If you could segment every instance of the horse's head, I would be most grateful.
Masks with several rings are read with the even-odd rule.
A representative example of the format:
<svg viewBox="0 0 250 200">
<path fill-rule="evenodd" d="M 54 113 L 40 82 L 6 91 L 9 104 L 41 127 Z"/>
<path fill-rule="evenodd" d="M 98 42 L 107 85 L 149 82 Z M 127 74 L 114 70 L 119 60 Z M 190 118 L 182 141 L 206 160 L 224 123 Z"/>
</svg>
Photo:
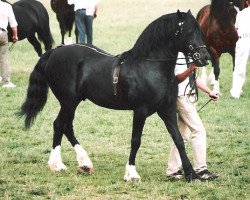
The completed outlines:
<svg viewBox="0 0 250 200">
<path fill-rule="evenodd" d="M 197 22 L 191 13 L 190 10 L 186 13 L 180 12 L 178 9 L 177 14 L 177 18 L 178 18 L 176 27 L 175 38 L 178 45 L 180 51 L 192 58 L 196 65 L 201 67 L 207 65 L 209 60 L 211 59 L 206 47 L 205 42 L 204 36 Z"/>
<path fill-rule="evenodd" d="M 243 10 L 245 6 L 244 5 L 245 0 L 228 0 L 228 3 L 231 3 L 235 6 L 239 8 L 239 10 Z"/>
</svg>

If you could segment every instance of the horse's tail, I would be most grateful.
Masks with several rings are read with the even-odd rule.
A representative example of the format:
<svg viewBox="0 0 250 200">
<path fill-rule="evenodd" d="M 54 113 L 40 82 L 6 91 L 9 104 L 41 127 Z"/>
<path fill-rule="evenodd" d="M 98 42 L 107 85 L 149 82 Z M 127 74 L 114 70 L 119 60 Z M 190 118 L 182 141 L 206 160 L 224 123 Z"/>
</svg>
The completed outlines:
<svg viewBox="0 0 250 200">
<path fill-rule="evenodd" d="M 44 70 L 48 59 L 53 51 L 54 50 L 49 50 L 41 56 L 33 71 L 30 75 L 29 82 L 26 99 L 22 106 L 20 111 L 18 114 L 20 117 L 25 116 L 25 128 L 29 128 L 34 121 L 37 115 L 43 108 L 47 100 L 48 89 L 48 85 L 45 77 L 45 73 Z"/>
<path fill-rule="evenodd" d="M 41 16 L 39 20 L 41 19 L 38 32 L 37 30 L 38 39 L 44 43 L 45 49 L 46 51 L 51 49 L 53 44 L 54 44 L 54 40 L 52 36 L 49 24 L 49 16 L 47 10 L 44 8 L 42 13 L 40 13 Z"/>
</svg>

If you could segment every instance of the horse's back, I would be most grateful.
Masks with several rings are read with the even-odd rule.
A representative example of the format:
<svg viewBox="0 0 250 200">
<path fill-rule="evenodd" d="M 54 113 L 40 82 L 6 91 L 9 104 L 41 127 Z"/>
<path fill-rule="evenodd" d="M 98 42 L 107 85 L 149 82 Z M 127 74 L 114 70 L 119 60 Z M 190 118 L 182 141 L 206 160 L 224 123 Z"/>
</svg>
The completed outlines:
<svg viewBox="0 0 250 200">
<path fill-rule="evenodd" d="M 81 99 L 83 100 L 87 98 L 92 101 L 96 104 L 105 107 L 105 99 L 102 104 L 99 100 L 99 98 L 102 98 L 100 92 L 105 93 L 106 101 L 111 101 L 110 97 L 113 97 L 113 83 L 112 74 L 113 64 L 116 57 L 101 52 L 97 52 L 90 47 L 86 47 L 79 45 L 66 45 L 68 46 L 57 47 L 51 55 L 47 63 L 45 70 L 46 76 L 50 87 L 53 92 L 59 101 L 69 101 L 69 99 Z"/>
<path fill-rule="evenodd" d="M 21 0 L 16 2 L 12 5 L 13 7 L 13 9 L 20 8 L 22 8 L 27 11 L 36 13 L 36 15 L 42 15 L 42 16 L 44 15 L 44 11 L 46 11 L 46 10 L 42 3 L 36 0 Z"/>
<path fill-rule="evenodd" d="M 57 13 L 61 12 L 62 13 L 66 13 L 70 12 L 74 13 L 74 7 L 73 5 L 69 5 L 67 2 L 67 0 L 51 0 L 51 7 L 54 12 Z"/>
<path fill-rule="evenodd" d="M 40 28 L 44 28 L 44 24 L 48 24 L 49 23 L 47 10 L 45 8 L 41 3 L 35 0 L 21 0 L 16 2 L 11 6 L 13 6 L 13 10 L 18 24 L 18 32 L 19 40 L 25 39 L 25 38 L 31 34 L 33 35 L 37 30 L 37 26 L 43 26 Z"/>
</svg>

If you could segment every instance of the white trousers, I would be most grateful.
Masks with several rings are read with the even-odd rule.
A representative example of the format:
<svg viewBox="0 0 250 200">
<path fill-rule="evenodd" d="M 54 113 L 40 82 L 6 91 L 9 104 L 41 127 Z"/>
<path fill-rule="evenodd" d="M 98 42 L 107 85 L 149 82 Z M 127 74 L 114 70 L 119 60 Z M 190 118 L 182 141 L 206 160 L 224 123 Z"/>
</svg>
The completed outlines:
<svg viewBox="0 0 250 200">
<path fill-rule="evenodd" d="M 0 34 L 0 67 L 2 80 L 1 83 L 5 84 L 9 83 L 10 79 L 9 65 L 8 60 L 8 37 L 7 32 L 1 31 Z"/>
<path fill-rule="evenodd" d="M 187 99 L 187 96 L 179 96 L 177 100 L 178 123 L 179 130 L 183 138 L 185 145 L 189 141 L 191 136 L 194 163 L 193 164 L 194 169 L 197 173 L 207 168 L 206 159 L 206 132 L 202 122 L 197 112 L 195 104 L 190 103 Z M 175 145 L 172 144 L 170 152 L 166 174 L 169 175 L 174 173 L 181 169 L 182 165 L 179 153 Z"/>
<path fill-rule="evenodd" d="M 230 91 L 232 97 L 239 98 L 242 90 L 242 88 L 246 79 L 246 74 L 247 62 L 250 56 L 250 38 L 248 37 L 246 38 L 241 38 L 237 41 L 236 45 L 235 64 L 235 68 L 233 74 L 233 76 L 232 87 Z"/>
</svg>

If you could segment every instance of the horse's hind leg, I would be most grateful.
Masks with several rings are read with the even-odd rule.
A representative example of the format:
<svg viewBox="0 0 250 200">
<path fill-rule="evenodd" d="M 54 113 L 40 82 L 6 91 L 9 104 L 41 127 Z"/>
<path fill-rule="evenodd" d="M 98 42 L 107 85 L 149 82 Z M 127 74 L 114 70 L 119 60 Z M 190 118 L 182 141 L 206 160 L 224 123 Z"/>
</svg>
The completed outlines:
<svg viewBox="0 0 250 200">
<path fill-rule="evenodd" d="M 36 39 L 35 35 L 31 35 L 33 36 L 30 36 L 27 38 L 28 40 L 33 46 L 39 57 L 41 57 L 42 53 L 42 50 L 41 45 L 37 38 Z"/>
<path fill-rule="evenodd" d="M 65 171 L 67 169 L 65 165 L 63 164 L 61 156 L 61 142 L 63 135 L 63 127 L 62 114 L 63 116 L 62 108 L 53 124 L 54 129 L 53 144 L 52 146 L 53 148 L 50 155 L 48 163 L 50 169 L 55 172 Z"/>
<path fill-rule="evenodd" d="M 77 156 L 77 160 L 80 168 L 89 173 L 93 170 L 93 165 L 88 156 L 85 150 L 81 147 L 79 143 L 75 137 L 73 129 L 73 122 L 76 106 L 72 106 L 69 104 L 66 106 L 62 106 L 57 118 L 54 122 L 54 130 L 53 145 L 53 149 L 51 153 L 50 158 L 48 162 L 49 166 L 52 171 L 62 171 L 66 170 L 66 167 L 62 162 L 60 151 L 61 142 L 63 134 L 64 133 L 71 144 L 74 148 Z M 77 104 L 74 105 L 78 105 L 78 102 Z"/>
<path fill-rule="evenodd" d="M 142 133 L 146 118 L 146 115 L 140 112 L 136 111 L 134 111 L 133 124 L 132 134 L 131 143 L 131 149 L 129 159 L 129 161 L 126 166 L 124 178 L 125 181 L 139 181 L 140 179 L 140 177 L 136 170 L 135 165 L 135 161 L 136 155 L 141 143 L 141 139 Z"/>
</svg>

